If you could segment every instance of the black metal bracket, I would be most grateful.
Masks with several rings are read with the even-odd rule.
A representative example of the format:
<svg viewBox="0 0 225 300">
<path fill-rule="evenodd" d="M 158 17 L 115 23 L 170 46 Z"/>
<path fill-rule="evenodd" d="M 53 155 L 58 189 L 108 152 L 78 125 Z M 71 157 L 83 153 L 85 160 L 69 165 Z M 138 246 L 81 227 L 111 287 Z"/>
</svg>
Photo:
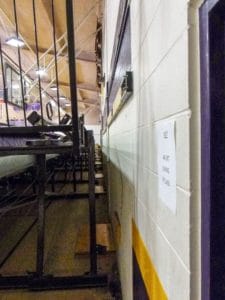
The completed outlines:
<svg viewBox="0 0 225 300">
<path fill-rule="evenodd" d="M 106 274 L 102 274 L 94 275 L 91 274 L 78 276 L 56 277 L 52 276 L 53 275 L 38 276 L 34 273 L 30 273 L 29 275 L 23 276 L 0 276 L 0 289 L 27 289 L 37 291 L 45 290 L 68 289 L 85 288 L 89 288 L 102 287 L 107 286 L 108 278 Z"/>
<path fill-rule="evenodd" d="M 125 76 L 124 77 L 123 81 L 121 85 L 121 99 L 122 103 L 126 102 L 132 94 L 133 92 L 133 73 L 131 71 L 127 71 Z"/>
<path fill-rule="evenodd" d="M 107 252 L 107 247 L 105 245 L 97 244 L 96 245 L 96 253 L 100 255 L 105 255 Z"/>
</svg>

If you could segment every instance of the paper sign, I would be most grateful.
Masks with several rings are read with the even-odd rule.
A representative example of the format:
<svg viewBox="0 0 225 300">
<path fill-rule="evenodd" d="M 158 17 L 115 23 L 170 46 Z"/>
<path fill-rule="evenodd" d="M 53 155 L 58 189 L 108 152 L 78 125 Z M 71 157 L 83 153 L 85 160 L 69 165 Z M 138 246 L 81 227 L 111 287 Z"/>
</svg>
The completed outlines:
<svg viewBox="0 0 225 300">
<path fill-rule="evenodd" d="M 158 185 L 159 197 L 166 206 L 174 213 L 176 213 L 176 157 L 175 134 L 175 121 L 170 121 L 168 122 L 163 122 L 156 125 L 157 152 L 158 176 Z"/>
</svg>

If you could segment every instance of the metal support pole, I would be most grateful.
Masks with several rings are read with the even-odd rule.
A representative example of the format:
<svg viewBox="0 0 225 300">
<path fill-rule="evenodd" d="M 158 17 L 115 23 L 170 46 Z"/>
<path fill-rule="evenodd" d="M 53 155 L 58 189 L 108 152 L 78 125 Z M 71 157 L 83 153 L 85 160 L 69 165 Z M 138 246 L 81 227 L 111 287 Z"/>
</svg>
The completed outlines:
<svg viewBox="0 0 225 300">
<path fill-rule="evenodd" d="M 68 169 L 67 162 L 65 162 L 65 166 L 64 177 L 64 183 L 66 184 L 67 179 Z"/>
<path fill-rule="evenodd" d="M 33 193 L 36 194 L 36 180 L 34 180 L 32 185 Z M 32 178 L 36 178 L 35 168 L 32 168 L 32 172 L 31 170 L 32 174 Z"/>
<path fill-rule="evenodd" d="M 23 79 L 22 68 L 21 55 L 20 48 L 19 46 L 17 47 L 18 57 L 19 68 L 20 80 L 20 84 L 21 92 L 23 107 L 24 121 L 25 127 L 27 126 L 26 113 L 26 107 L 24 95 L 24 84 Z M 17 17 L 16 0 L 13 1 L 14 7 L 14 14 L 16 30 L 16 37 L 19 38 L 18 23 Z"/>
<path fill-rule="evenodd" d="M 38 72 L 40 69 L 39 52 L 38 38 L 37 27 L 36 13 L 35 0 L 33 0 L 33 12 L 34 28 L 35 40 L 36 56 Z M 42 98 L 41 84 L 41 80 L 40 73 L 38 73 L 38 77 L 39 95 L 41 107 L 41 114 L 42 120 L 41 118 L 42 127 L 44 124 L 43 105 Z"/>
<path fill-rule="evenodd" d="M 54 0 L 52 0 L 52 15 L 53 33 L 53 39 L 54 51 L 55 69 L 56 86 L 57 88 L 57 95 L 58 113 L 58 123 L 60 126 L 60 119 L 61 121 L 60 112 L 60 103 L 59 96 L 60 98 L 59 92 L 59 88 L 58 71 L 57 53 L 56 41 L 56 37 L 55 22 L 55 13 L 54 4 Z"/>
<path fill-rule="evenodd" d="M 53 173 L 51 177 L 51 184 L 52 192 L 55 192 L 55 172 L 53 168 Z"/>
<path fill-rule="evenodd" d="M 2 77 L 4 93 L 3 98 L 4 96 L 4 100 L 6 107 L 6 114 L 7 124 L 9 128 L 10 126 L 9 120 L 8 103 L 8 98 L 6 86 L 5 74 L 4 65 L 3 56 L 2 47 L 1 38 L 0 40 L 0 53 L 1 65 Z"/>
<path fill-rule="evenodd" d="M 78 118 L 77 97 L 76 75 L 76 68 L 75 51 L 74 30 L 74 25 L 73 4 L 73 0 L 66 0 L 66 5 L 67 23 L 67 27 L 68 49 L 69 66 L 70 86 L 71 103 L 72 107 L 72 115 L 73 135 L 72 137 L 74 150 L 74 154 L 79 154 L 79 137 Z"/>
<path fill-rule="evenodd" d="M 73 154 L 72 158 L 72 162 L 73 168 L 72 167 L 73 179 L 73 191 L 76 192 L 76 158 Z"/>
<path fill-rule="evenodd" d="M 80 159 L 80 179 L 82 182 L 83 178 L 83 155 L 81 152 Z"/>
<path fill-rule="evenodd" d="M 96 274 L 97 272 L 97 262 L 96 241 L 96 220 L 95 199 L 95 181 L 94 160 L 94 142 L 93 133 L 92 131 L 88 131 L 88 139 L 89 159 L 89 169 L 88 173 L 89 181 L 89 209 L 90 241 L 90 273 L 92 274 Z"/>
<path fill-rule="evenodd" d="M 44 242 L 45 220 L 45 208 L 44 204 L 45 196 L 45 187 L 46 171 L 46 167 L 45 154 L 37 154 L 36 157 L 37 168 L 38 188 L 38 213 L 37 234 L 37 249 L 36 268 L 36 272 L 39 278 L 43 275 L 43 271 L 44 249 Z"/>
</svg>

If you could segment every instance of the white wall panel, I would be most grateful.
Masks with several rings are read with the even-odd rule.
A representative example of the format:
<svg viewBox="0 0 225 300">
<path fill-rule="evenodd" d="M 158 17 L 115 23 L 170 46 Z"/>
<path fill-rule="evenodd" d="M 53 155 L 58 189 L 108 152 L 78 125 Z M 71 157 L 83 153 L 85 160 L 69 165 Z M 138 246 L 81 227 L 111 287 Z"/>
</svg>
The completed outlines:
<svg viewBox="0 0 225 300">
<path fill-rule="evenodd" d="M 109 147 L 109 164 L 110 176 L 109 189 L 111 212 L 117 211 L 121 219 L 121 227 L 123 240 L 118 250 L 118 255 L 124 300 L 132 300 L 132 278 L 125 270 L 131 271 L 131 250 L 132 246 L 130 221 L 134 218 L 163 286 L 170 300 L 195 300 L 190 298 L 190 278 L 191 274 L 190 259 L 190 237 L 191 217 L 190 213 L 191 199 L 190 154 L 191 143 L 190 126 L 192 119 L 189 95 L 189 59 L 188 0 L 131 0 L 131 29 L 132 51 L 132 67 L 134 83 L 134 91 L 133 95 L 119 113 L 108 129 L 109 138 L 103 137 L 104 153 Z M 170 211 L 159 198 L 158 191 L 157 156 L 157 137 L 155 133 L 155 125 L 159 122 L 172 119 L 175 120 L 176 163 L 176 196 L 177 208 L 175 214 Z"/>
</svg>

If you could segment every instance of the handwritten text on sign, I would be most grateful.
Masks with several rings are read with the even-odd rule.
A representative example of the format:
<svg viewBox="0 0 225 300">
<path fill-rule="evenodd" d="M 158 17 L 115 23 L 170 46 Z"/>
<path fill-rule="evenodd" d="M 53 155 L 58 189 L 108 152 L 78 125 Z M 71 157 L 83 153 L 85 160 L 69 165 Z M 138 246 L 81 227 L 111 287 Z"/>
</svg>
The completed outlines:
<svg viewBox="0 0 225 300">
<path fill-rule="evenodd" d="M 159 197 L 167 207 L 169 207 L 173 213 L 176 213 L 176 157 L 175 134 L 175 124 L 173 120 L 168 122 L 163 122 L 156 125 L 157 152 L 158 174 L 159 178 L 158 185 L 159 193 Z"/>
</svg>

